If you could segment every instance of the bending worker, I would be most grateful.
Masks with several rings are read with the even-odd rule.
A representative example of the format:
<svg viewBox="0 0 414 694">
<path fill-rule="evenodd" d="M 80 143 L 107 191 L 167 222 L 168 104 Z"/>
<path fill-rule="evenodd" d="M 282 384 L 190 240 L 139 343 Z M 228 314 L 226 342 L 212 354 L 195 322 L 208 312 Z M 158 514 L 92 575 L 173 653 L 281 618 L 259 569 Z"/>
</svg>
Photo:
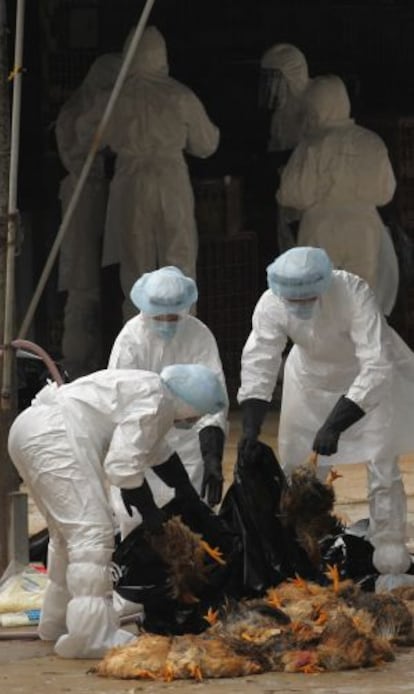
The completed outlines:
<svg viewBox="0 0 414 694">
<path fill-rule="evenodd" d="M 319 466 L 367 461 L 369 512 L 369 539 L 374 547 L 373 561 L 385 585 L 397 582 L 412 564 L 405 543 L 406 517 L 406 499 L 398 464 L 398 455 L 414 450 L 414 429 L 410 418 L 414 408 L 414 355 L 384 319 L 372 292 L 364 280 L 348 272 L 335 270 L 325 250 L 311 247 L 296 247 L 279 256 L 267 269 L 268 289 L 260 298 L 253 313 L 252 330 L 243 349 L 240 389 L 237 396 L 243 412 L 243 437 L 240 447 L 253 452 L 274 389 L 283 351 L 289 338 L 293 343 L 285 364 L 279 431 L 279 452 L 282 466 L 288 475 L 307 458 L 311 450 L 319 454 Z"/>
<path fill-rule="evenodd" d="M 219 130 L 210 120 L 200 100 L 188 87 L 170 77 L 166 46 L 163 36 L 154 26 L 145 29 L 125 81 L 102 139 L 102 146 L 108 146 L 117 155 L 115 171 L 110 187 L 106 227 L 109 236 L 118 235 L 119 243 L 121 285 L 125 300 L 123 309 L 124 321 L 135 315 L 135 309 L 128 299 L 137 276 L 165 265 L 176 265 L 189 276 L 195 277 L 198 243 L 194 206 L 194 198 L 185 155 L 207 158 L 216 151 L 219 141 Z M 97 99 L 94 107 L 78 121 L 78 131 L 86 137 L 89 145 L 91 124 L 98 125 L 104 102 Z M 131 34 L 124 48 L 125 53 L 131 40 Z"/>
<path fill-rule="evenodd" d="M 325 249 L 336 268 L 356 274 L 365 279 L 373 290 L 385 315 L 390 315 L 396 299 L 399 279 L 398 262 L 391 238 L 376 208 L 390 202 L 395 192 L 396 182 L 385 144 L 377 134 L 354 123 L 350 116 L 350 102 L 345 85 L 339 77 L 330 75 L 314 78 L 306 93 L 305 100 L 308 123 L 308 133 L 296 148 L 283 172 L 277 198 L 280 204 L 296 208 L 301 214 L 298 238 L 298 246 L 317 246 Z"/>
<path fill-rule="evenodd" d="M 165 366 L 175 363 L 199 363 L 209 367 L 217 376 L 225 390 L 225 380 L 216 341 L 208 327 L 189 313 L 198 296 L 196 282 L 191 278 L 185 276 L 177 267 L 165 267 L 143 275 L 136 281 L 131 291 L 131 301 L 141 312 L 127 322 L 116 339 L 110 356 L 108 368 L 144 369 L 160 373 Z M 210 506 L 214 506 L 221 501 L 223 486 L 222 460 L 225 440 L 227 409 L 202 417 L 196 425 L 188 430 L 175 428 L 171 429 L 167 437 L 168 442 L 179 455 L 198 494 L 205 498 Z M 113 505 L 123 538 L 142 520 L 136 511 L 131 518 L 126 512 L 118 489 L 114 486 L 111 491 Z M 161 507 L 171 500 L 173 493 L 158 477 L 149 471 L 147 477 L 156 501 Z"/>
<path fill-rule="evenodd" d="M 207 366 L 193 365 L 169 365 L 159 374 L 136 370 L 105 370 L 96 372 L 59 387 L 54 382 L 41 389 L 30 407 L 20 414 L 12 425 L 9 436 L 9 453 L 35 502 L 45 518 L 49 529 L 48 580 L 39 627 L 40 639 L 55 641 L 56 654 L 68 658 L 99 658 L 111 647 L 134 637 L 121 629 L 113 606 L 110 566 L 114 545 L 113 515 L 106 495 L 106 482 L 119 486 L 126 509 L 137 507 L 149 531 L 156 532 L 167 518 L 155 503 L 145 478 L 146 469 L 152 468 L 166 484 L 176 489 L 178 495 L 199 499 L 178 456 L 167 444 L 166 435 L 172 426 L 191 425 L 208 412 L 213 414 L 227 407 L 227 396 L 217 376 Z"/>
</svg>

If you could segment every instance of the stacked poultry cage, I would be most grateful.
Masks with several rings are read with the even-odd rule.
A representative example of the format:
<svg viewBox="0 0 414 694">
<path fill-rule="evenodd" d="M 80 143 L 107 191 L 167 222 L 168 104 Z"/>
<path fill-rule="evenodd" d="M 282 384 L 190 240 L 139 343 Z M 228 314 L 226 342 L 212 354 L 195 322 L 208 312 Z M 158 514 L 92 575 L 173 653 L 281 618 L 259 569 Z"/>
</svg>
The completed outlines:
<svg viewBox="0 0 414 694">
<path fill-rule="evenodd" d="M 199 299 L 197 307 L 197 315 L 212 331 L 216 338 L 224 368 L 231 405 L 235 404 L 237 390 L 239 385 L 241 351 L 250 331 L 252 311 L 258 298 L 258 265 L 257 238 L 255 232 L 243 231 L 242 188 L 240 179 L 226 177 L 221 179 L 211 179 L 194 182 L 199 239 L 199 248 L 197 278 L 199 290 Z"/>
</svg>

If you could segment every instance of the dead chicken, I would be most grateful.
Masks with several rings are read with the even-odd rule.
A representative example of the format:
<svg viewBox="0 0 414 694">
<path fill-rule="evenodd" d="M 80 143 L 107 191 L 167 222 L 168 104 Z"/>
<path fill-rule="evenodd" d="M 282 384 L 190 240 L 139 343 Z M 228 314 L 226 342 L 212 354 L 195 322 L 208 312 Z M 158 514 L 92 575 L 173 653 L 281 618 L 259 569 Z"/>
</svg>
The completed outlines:
<svg viewBox="0 0 414 694">
<path fill-rule="evenodd" d="M 262 672 L 304 672 L 334 671 L 379 665 L 393 659 L 393 643 L 395 635 L 408 627 L 410 618 L 402 601 L 395 596 L 371 594 L 367 596 L 350 581 L 340 581 L 335 567 L 330 570 L 331 586 L 322 586 L 298 579 L 282 584 L 268 591 L 265 597 L 241 601 L 230 601 L 218 610 L 208 609 L 205 618 L 210 626 L 203 634 L 166 637 L 142 633 L 134 643 L 112 649 L 92 671 L 101 676 L 136 679 L 154 679 L 168 681 L 175 679 L 195 679 L 244 676 Z"/>
<path fill-rule="evenodd" d="M 91 668 L 88 672 L 104 677 L 110 677 L 120 679 L 161 679 L 172 641 L 172 637 L 143 633 L 136 640 L 128 644 L 111 648 L 97 665 Z"/>
<path fill-rule="evenodd" d="M 99 676 L 123 679 L 148 679 L 170 681 L 177 679 L 194 679 L 199 681 L 206 678 L 236 677 L 256 674 L 262 671 L 260 664 L 243 655 L 237 653 L 222 638 L 204 638 L 200 636 L 190 635 L 168 637 L 142 633 L 132 644 L 111 648 L 103 659 L 89 671 Z"/>
<path fill-rule="evenodd" d="M 212 565 L 211 561 L 208 561 L 208 557 L 221 564 L 225 563 L 219 548 L 212 548 L 203 540 L 201 535 L 194 532 L 183 522 L 179 516 L 174 516 L 164 524 L 162 532 L 158 534 L 148 535 L 147 540 L 154 551 L 158 554 L 168 567 L 170 597 L 186 604 L 194 603 L 198 601 L 197 595 L 208 581 L 208 575 Z"/>
<path fill-rule="evenodd" d="M 314 456 L 294 470 L 291 476 L 290 483 L 282 492 L 280 505 L 281 519 L 282 523 L 295 532 L 298 542 L 305 551 L 314 566 L 319 569 L 321 558 L 319 541 L 328 535 L 338 534 L 342 528 L 340 521 L 334 514 L 335 493 L 333 487 L 333 482 L 340 475 L 331 469 L 324 483 L 316 476 L 316 468 L 317 458 Z"/>
</svg>

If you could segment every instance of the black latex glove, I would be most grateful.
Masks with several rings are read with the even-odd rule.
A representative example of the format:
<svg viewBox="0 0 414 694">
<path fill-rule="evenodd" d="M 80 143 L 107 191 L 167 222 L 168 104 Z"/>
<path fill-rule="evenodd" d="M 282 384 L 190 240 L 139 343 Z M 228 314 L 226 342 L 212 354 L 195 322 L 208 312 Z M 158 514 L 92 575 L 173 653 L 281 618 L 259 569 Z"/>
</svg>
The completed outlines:
<svg viewBox="0 0 414 694">
<path fill-rule="evenodd" d="M 121 488 L 121 496 L 128 514 L 132 516 L 132 507 L 136 507 L 142 517 L 143 522 L 149 531 L 153 533 L 157 533 L 161 531 L 163 525 L 167 519 L 166 514 L 156 505 L 150 487 L 145 479 L 143 483 L 140 487 L 129 489 Z"/>
<path fill-rule="evenodd" d="M 191 482 L 187 472 L 180 458 L 176 452 L 165 462 L 152 468 L 152 469 L 166 485 L 176 490 L 176 498 L 185 497 L 188 502 L 194 497 L 199 500 L 198 495 Z"/>
<path fill-rule="evenodd" d="M 316 434 L 313 444 L 313 449 L 317 454 L 329 456 L 337 452 L 339 438 L 342 433 L 353 424 L 360 420 L 366 413 L 355 403 L 345 396 L 341 396 L 323 425 Z"/>
<path fill-rule="evenodd" d="M 257 441 L 260 434 L 262 425 L 269 406 L 269 402 L 255 398 L 250 398 L 241 403 L 242 417 L 242 428 L 243 434 L 239 442 L 238 447 L 239 457 L 252 463 L 258 462 L 261 455 L 261 448 Z"/>
<path fill-rule="evenodd" d="M 217 426 L 207 426 L 200 430 L 199 435 L 200 449 L 204 464 L 204 468 L 201 492 L 201 498 L 207 497 L 207 503 L 211 506 L 215 506 L 221 501 L 223 488 L 222 457 L 223 457 L 225 436 L 221 428 Z"/>
</svg>

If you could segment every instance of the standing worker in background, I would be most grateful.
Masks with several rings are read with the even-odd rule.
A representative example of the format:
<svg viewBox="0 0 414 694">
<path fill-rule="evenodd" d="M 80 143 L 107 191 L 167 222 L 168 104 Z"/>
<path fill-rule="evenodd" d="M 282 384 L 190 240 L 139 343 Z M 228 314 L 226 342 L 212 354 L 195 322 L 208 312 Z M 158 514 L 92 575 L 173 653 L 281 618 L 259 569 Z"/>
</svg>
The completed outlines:
<svg viewBox="0 0 414 694">
<path fill-rule="evenodd" d="M 406 545 L 406 499 L 397 457 L 414 449 L 414 430 L 411 422 L 414 409 L 414 355 L 386 322 L 367 283 L 354 274 L 334 269 L 324 249 L 296 246 L 280 256 L 267 268 L 268 288 L 260 298 L 254 311 L 251 331 L 242 353 L 241 385 L 237 396 L 242 409 L 243 437 L 239 446 L 246 455 L 254 455 L 256 442 L 274 389 L 283 351 L 288 339 L 293 342 L 285 366 L 278 441 L 281 464 L 288 475 L 307 458 L 311 450 L 319 454 L 319 466 L 327 472 L 327 465 L 367 461 L 369 511 L 370 515 L 368 537 L 374 547 L 373 562 L 380 575 L 376 586 L 392 587 L 408 579 L 405 573 L 412 563 Z"/>
<path fill-rule="evenodd" d="M 306 92 L 307 134 L 295 150 L 283 172 L 277 198 L 279 204 L 296 207 L 301 213 L 298 240 L 298 246 L 317 246 L 325 249 L 336 268 L 346 270 L 365 279 L 373 290 L 385 315 L 389 315 L 395 303 L 398 290 L 399 276 L 398 262 L 391 238 L 376 208 L 390 202 L 395 192 L 396 182 L 385 144 L 377 134 L 355 124 L 350 117 L 350 102 L 345 85 L 338 76 L 322 76 L 314 79 Z"/>
<path fill-rule="evenodd" d="M 271 118 L 269 135 L 267 145 L 267 161 L 264 187 L 267 194 L 270 218 L 267 233 L 266 245 L 268 258 L 264 258 L 266 265 L 277 253 L 295 245 L 295 237 L 288 223 L 295 222 L 299 215 L 294 210 L 284 209 L 274 201 L 274 192 L 278 187 L 281 173 L 292 152 L 302 137 L 305 121 L 304 95 L 310 82 L 306 58 L 296 46 L 286 43 L 277 43 L 267 50 L 261 58 L 260 69 L 259 104 L 263 109 L 267 109 Z"/>
<path fill-rule="evenodd" d="M 112 583 L 110 564 L 114 548 L 113 518 L 106 491 L 107 482 L 119 487 L 127 510 L 137 507 L 149 532 L 157 532 L 167 518 L 155 503 L 144 476 L 149 467 L 168 485 L 175 488 L 177 495 L 200 501 L 179 458 L 166 442 L 166 434 L 172 426 L 190 426 L 206 413 L 215 414 L 228 406 L 227 396 L 217 376 L 209 368 L 196 364 L 167 366 L 160 374 L 136 370 L 102 370 L 61 386 L 49 384 L 38 393 L 32 404 L 17 417 L 9 432 L 9 453 L 37 506 L 44 516 L 49 529 L 48 578 L 39 627 L 40 639 L 55 641 L 55 653 L 65 658 L 100 658 L 111 647 L 136 637 L 120 628 L 112 600 Z"/>
<path fill-rule="evenodd" d="M 106 224 L 109 235 L 116 234 L 119 240 L 120 276 L 124 298 L 123 315 L 125 321 L 135 314 L 135 308 L 129 300 L 130 291 L 137 277 L 145 273 L 166 265 L 176 265 L 189 277 L 195 277 L 198 243 L 194 209 L 194 198 L 184 153 L 203 158 L 213 155 L 219 143 L 219 130 L 209 119 L 201 102 L 190 89 L 170 77 L 165 41 L 156 27 L 148 27 L 143 34 L 117 102 L 103 137 L 102 146 L 107 145 L 117 156 L 115 173 L 111 184 Z M 102 110 L 102 100 L 97 99 L 94 109 L 78 120 L 79 133 L 89 141 L 91 123 L 97 126 Z M 131 41 L 129 36 L 124 49 L 124 55 Z"/>
<path fill-rule="evenodd" d="M 101 310 L 100 272 L 108 193 L 108 182 L 106 178 L 104 154 L 100 153 L 96 156 L 60 249 L 58 289 L 68 292 L 64 310 L 64 321 L 62 343 L 63 365 L 72 379 L 101 368 L 101 333 L 100 328 Z M 107 92 L 113 85 L 120 67 L 120 56 L 116 54 L 105 54 L 96 59 L 82 83 L 60 110 L 56 125 L 56 140 L 61 161 L 68 173 L 60 185 L 60 197 L 63 216 L 71 199 L 87 155 L 87 148 L 81 143 L 76 131 L 76 122 L 81 115 L 89 110 L 96 96 Z"/>
<path fill-rule="evenodd" d="M 160 373 L 165 366 L 175 363 L 189 364 L 198 363 L 210 368 L 217 376 L 225 390 L 225 379 L 215 338 L 207 326 L 188 313 L 198 298 L 196 282 L 191 278 L 185 276 L 177 267 L 165 267 L 143 275 L 135 283 L 131 291 L 131 300 L 141 313 L 127 322 L 116 339 L 109 360 L 108 368 L 126 369 L 143 369 Z M 187 430 L 172 428 L 167 437 L 168 442 L 179 455 L 198 494 L 205 498 L 210 506 L 214 506 L 221 501 L 223 485 L 222 461 L 227 425 L 227 408 L 213 414 L 205 414 L 194 427 Z M 111 493 L 114 510 L 123 538 L 142 520 L 136 512 L 131 516 L 127 514 L 118 489 L 112 486 Z M 173 493 L 158 477 L 149 471 L 147 477 L 157 504 L 161 507 L 171 500 Z"/>
</svg>

